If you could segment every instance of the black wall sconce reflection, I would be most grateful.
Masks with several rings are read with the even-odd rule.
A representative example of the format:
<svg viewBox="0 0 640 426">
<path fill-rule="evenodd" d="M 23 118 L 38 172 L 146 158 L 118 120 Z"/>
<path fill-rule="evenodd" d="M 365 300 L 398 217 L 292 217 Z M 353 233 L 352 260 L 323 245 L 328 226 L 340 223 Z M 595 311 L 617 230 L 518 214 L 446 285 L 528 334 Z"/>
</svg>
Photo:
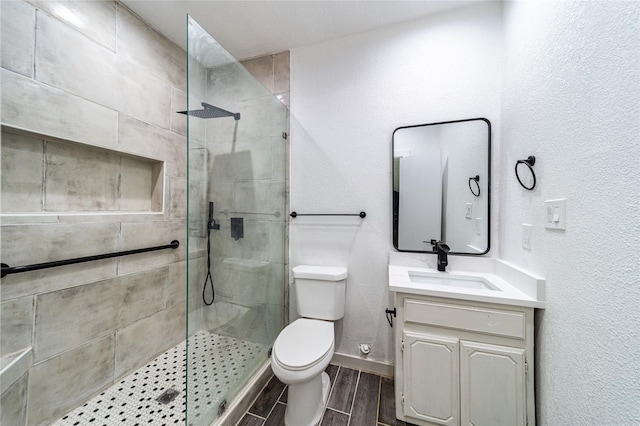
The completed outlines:
<svg viewBox="0 0 640 426">
<path fill-rule="evenodd" d="M 535 173 L 533 169 L 533 165 L 535 164 L 535 156 L 530 156 L 526 159 L 517 161 L 515 167 L 515 173 L 518 181 L 522 187 L 528 190 L 533 190 L 536 185 L 536 177 Z M 521 179 L 519 173 L 519 164 L 523 164 L 529 169 L 532 178 L 532 182 L 531 186 L 526 186 Z"/>
<path fill-rule="evenodd" d="M 471 191 L 474 196 L 479 197 L 480 195 L 480 191 L 479 182 L 480 178 L 478 174 L 474 177 L 470 177 L 468 182 L 470 191 Z M 471 184 L 473 180 L 475 183 L 475 185 Z M 474 191 L 474 186 L 475 186 L 475 190 Z"/>
</svg>

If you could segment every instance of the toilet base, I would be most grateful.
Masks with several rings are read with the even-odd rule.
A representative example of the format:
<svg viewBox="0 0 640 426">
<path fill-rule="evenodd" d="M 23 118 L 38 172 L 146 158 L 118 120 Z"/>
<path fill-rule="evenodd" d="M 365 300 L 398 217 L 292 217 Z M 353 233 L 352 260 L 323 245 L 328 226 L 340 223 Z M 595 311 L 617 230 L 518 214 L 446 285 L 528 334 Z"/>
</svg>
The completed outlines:
<svg viewBox="0 0 640 426">
<path fill-rule="evenodd" d="M 285 413 L 285 426 L 314 426 L 319 422 L 325 407 L 328 397 L 330 386 L 330 379 L 326 372 L 322 372 L 320 375 L 316 376 L 307 382 L 299 384 L 290 384 L 288 390 L 287 405 Z"/>
</svg>

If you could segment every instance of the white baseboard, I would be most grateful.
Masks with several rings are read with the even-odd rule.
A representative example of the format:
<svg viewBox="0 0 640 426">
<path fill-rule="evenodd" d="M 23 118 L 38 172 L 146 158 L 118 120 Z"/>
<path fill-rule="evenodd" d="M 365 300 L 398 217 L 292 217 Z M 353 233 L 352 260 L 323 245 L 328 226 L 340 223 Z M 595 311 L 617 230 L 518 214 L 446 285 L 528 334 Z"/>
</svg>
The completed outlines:
<svg viewBox="0 0 640 426">
<path fill-rule="evenodd" d="M 394 365 L 383 363 L 384 362 L 370 360 L 346 354 L 334 353 L 331 363 L 350 368 L 376 374 L 383 376 L 390 377 L 394 377 Z"/>
</svg>

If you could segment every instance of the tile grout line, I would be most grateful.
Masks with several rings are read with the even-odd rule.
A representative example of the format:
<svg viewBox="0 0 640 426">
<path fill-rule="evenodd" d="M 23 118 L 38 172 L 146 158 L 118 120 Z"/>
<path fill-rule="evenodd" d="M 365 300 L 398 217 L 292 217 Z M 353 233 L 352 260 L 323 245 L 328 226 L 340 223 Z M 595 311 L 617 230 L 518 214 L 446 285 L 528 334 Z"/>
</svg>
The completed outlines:
<svg viewBox="0 0 640 426">
<path fill-rule="evenodd" d="M 330 387 L 326 402 L 325 402 L 322 414 L 317 424 L 317 425 L 321 425 L 322 421 L 324 420 L 324 416 L 328 407 L 329 402 L 335 385 L 335 382 L 337 379 L 341 366 L 337 365 L 337 369 L 336 374 L 334 380 L 330 383 Z"/>
<path fill-rule="evenodd" d="M 353 409 L 356 399 L 357 393 L 358 395 L 358 390 L 361 374 L 361 370 L 358 370 L 358 375 L 354 391 L 354 393 L 350 409 L 349 415 L 351 415 L 353 413 Z"/>
<path fill-rule="evenodd" d="M 47 168 L 46 164 L 47 146 L 47 142 L 43 137 L 42 142 L 42 168 L 41 166 L 42 174 L 42 185 L 40 197 L 41 207 L 41 212 L 44 213 L 46 212 L 45 208 L 46 204 L 46 184 Z M 34 80 L 35 78 L 35 59 L 34 61 Z M 59 222 L 59 216 L 58 219 Z"/>
<path fill-rule="evenodd" d="M 280 401 L 285 391 L 288 391 L 288 385 L 285 385 L 283 389 L 278 396 L 276 403 L 282 401 Z M 286 405 L 287 404 L 283 402 L 283 404 L 284 404 Z M 266 385 L 265 386 L 266 388 Z M 288 398 L 287 399 L 288 401 Z"/>
<path fill-rule="evenodd" d="M 279 397 L 281 396 L 282 392 L 281 392 L 275 402 L 271 408 L 269 412 L 265 418 L 265 423 L 266 421 L 272 413 L 279 402 Z M 265 386 L 265 389 L 267 385 L 268 387 L 268 382 Z M 288 386 L 285 386 L 285 390 L 287 387 Z M 248 410 L 247 412 L 249 412 Z M 264 391 L 264 388 L 263 389 Z"/>
<path fill-rule="evenodd" d="M 327 410 L 331 410 L 336 412 L 339 413 L 344 414 L 348 416 L 350 416 L 350 414 L 340 410 L 334 408 L 328 407 L 326 407 L 325 411 Z"/>
<path fill-rule="evenodd" d="M 349 418 L 347 425 L 348 426 L 351 424 L 351 419 L 352 419 L 351 415 L 353 411 L 353 406 L 355 402 L 358 390 L 359 383 L 360 379 L 361 372 L 362 371 L 358 370 L 358 377 L 356 383 L 353 397 L 350 409 Z"/>
<path fill-rule="evenodd" d="M 265 424 L 277 406 L 279 404 L 284 405 L 286 411 L 286 406 L 288 405 L 281 402 L 282 401 L 277 400 L 275 404 L 273 406 L 269 414 L 265 419 Z"/>
<path fill-rule="evenodd" d="M 247 413 L 246 411 L 245 416 L 247 415 L 258 418 L 259 419 L 263 421 L 263 422 L 266 421 L 266 418 L 264 418 L 255 414 L 248 412 Z M 236 425 L 242 421 L 242 417 L 236 424 Z M 243 417 L 244 419 L 244 416 Z"/>
<path fill-rule="evenodd" d="M 380 410 L 381 398 L 382 378 L 382 376 L 379 376 L 379 382 L 377 398 L 377 404 L 376 419 L 376 423 L 379 423 Z"/>
</svg>

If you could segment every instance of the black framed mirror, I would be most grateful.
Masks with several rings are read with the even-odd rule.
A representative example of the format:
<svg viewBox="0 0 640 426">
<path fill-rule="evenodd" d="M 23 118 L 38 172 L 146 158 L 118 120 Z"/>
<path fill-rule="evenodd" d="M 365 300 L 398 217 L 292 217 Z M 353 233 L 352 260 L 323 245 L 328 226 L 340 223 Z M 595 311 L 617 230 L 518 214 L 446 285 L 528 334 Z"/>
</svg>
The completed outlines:
<svg viewBox="0 0 640 426">
<path fill-rule="evenodd" d="M 401 127 L 394 130 L 392 139 L 393 167 L 393 243 L 396 250 L 411 252 L 434 252 L 431 240 L 442 241 L 450 247 L 449 255 L 480 255 L 488 253 L 490 248 L 491 122 L 485 118 L 466 119 Z"/>
</svg>

